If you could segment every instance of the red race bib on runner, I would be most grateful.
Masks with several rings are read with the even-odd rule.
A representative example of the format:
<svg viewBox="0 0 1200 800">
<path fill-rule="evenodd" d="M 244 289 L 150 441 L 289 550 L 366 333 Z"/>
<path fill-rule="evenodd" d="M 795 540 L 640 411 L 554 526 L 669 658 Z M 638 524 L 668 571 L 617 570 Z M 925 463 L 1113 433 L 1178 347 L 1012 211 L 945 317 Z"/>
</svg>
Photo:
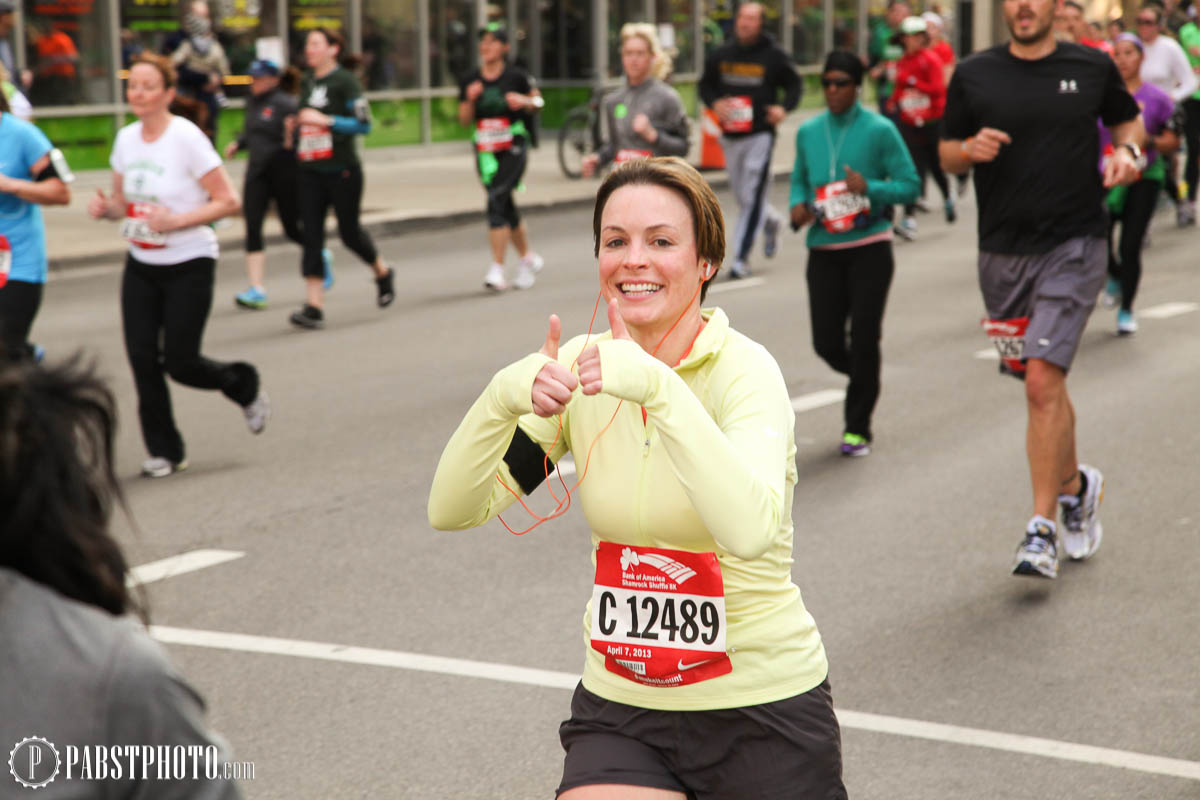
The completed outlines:
<svg viewBox="0 0 1200 800">
<path fill-rule="evenodd" d="M 846 181 L 837 181 L 817 188 L 814 205 L 820 214 L 822 223 L 826 230 L 832 233 L 845 232 L 854 229 L 856 217 L 870 211 L 870 203 L 868 197 L 850 192 Z"/>
<path fill-rule="evenodd" d="M 121 228 L 121 235 L 137 247 L 144 249 L 158 249 L 166 246 L 166 233 L 152 231 L 147 222 L 147 218 L 155 206 L 148 203 L 133 202 L 127 204 L 126 215 Z"/>
<path fill-rule="evenodd" d="M 1029 323 L 1029 316 L 1005 320 L 995 320 L 983 319 L 981 323 L 987 336 L 991 339 L 997 350 L 1006 371 L 1018 376 L 1025 374 L 1026 366 L 1023 360 L 1025 334 Z"/>
<path fill-rule="evenodd" d="M 11 244 L 5 235 L 0 235 L 0 288 L 6 285 L 11 271 L 12 261 L 12 253 Z"/>
<path fill-rule="evenodd" d="M 499 152 L 511 149 L 513 144 L 513 135 L 511 121 L 507 118 L 484 118 L 477 121 L 475 140 L 478 152 Z"/>
<path fill-rule="evenodd" d="M 297 158 L 303 162 L 331 159 L 333 152 L 332 133 L 330 129 L 321 126 L 308 124 L 301 124 L 297 152 Z"/>
<path fill-rule="evenodd" d="M 722 125 L 724 131 L 734 133 L 742 133 L 751 132 L 753 125 L 753 106 L 750 96 L 732 96 L 725 98 L 728 104 L 729 111 Z"/>
<path fill-rule="evenodd" d="M 601 541 L 597 554 L 596 576 L 591 606 L 591 647 L 604 655 L 608 671 L 647 686 L 671 687 L 695 683 L 729 673 L 733 669 L 725 647 L 726 616 L 722 574 L 715 554 L 623 545 Z"/>
</svg>

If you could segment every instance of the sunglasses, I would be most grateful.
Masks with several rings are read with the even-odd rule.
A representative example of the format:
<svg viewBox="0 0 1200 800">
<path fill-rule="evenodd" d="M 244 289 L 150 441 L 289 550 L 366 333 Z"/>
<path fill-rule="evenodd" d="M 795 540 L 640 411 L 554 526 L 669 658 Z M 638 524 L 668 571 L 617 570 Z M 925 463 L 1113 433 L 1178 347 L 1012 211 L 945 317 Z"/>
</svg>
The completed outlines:
<svg viewBox="0 0 1200 800">
<path fill-rule="evenodd" d="M 1158 24 L 1157 20 L 1151 19 L 1142 19 L 1137 19 L 1137 24 L 1140 25 L 1156 26 Z"/>
<path fill-rule="evenodd" d="M 837 88 L 844 88 L 854 84 L 853 80 L 849 79 L 822 79 L 821 83 L 824 88 L 836 87 Z"/>
</svg>

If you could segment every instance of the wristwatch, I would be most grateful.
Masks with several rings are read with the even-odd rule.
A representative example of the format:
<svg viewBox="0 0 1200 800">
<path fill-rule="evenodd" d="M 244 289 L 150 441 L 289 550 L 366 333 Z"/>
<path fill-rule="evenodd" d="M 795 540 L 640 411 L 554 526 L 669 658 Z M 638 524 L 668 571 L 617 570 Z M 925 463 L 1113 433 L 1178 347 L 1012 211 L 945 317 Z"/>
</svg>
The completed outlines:
<svg viewBox="0 0 1200 800">
<path fill-rule="evenodd" d="M 1130 142 L 1120 144 L 1120 146 L 1128 150 L 1136 163 L 1141 161 L 1143 157 L 1143 153 L 1140 147 L 1136 143 Z"/>
</svg>

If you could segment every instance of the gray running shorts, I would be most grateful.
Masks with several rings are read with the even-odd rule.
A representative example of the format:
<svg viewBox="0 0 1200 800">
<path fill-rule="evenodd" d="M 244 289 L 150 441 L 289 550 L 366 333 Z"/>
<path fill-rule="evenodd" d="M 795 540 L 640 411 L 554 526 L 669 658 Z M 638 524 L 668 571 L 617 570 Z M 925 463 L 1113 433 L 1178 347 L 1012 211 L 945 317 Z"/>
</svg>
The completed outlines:
<svg viewBox="0 0 1200 800">
<path fill-rule="evenodd" d="M 978 265 L 980 285 L 988 317 L 995 320 L 1030 317 L 1024 343 L 1024 359 L 1038 358 L 1069 371 L 1088 320 L 1105 280 L 1107 268 L 1107 241 L 1097 237 L 1079 237 L 1068 240 L 1046 253 L 1031 255 L 1010 255 L 980 252 Z"/>
</svg>

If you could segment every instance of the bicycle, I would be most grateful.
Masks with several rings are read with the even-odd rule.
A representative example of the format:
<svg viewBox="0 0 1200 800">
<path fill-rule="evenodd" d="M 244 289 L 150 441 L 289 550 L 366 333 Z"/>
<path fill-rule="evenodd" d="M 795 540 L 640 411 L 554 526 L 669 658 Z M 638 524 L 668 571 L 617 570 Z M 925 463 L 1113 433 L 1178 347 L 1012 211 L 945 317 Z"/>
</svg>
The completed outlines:
<svg viewBox="0 0 1200 800">
<path fill-rule="evenodd" d="M 597 150 L 602 142 L 601 132 L 602 118 L 601 110 L 603 97 L 607 90 L 597 86 L 587 104 L 574 107 L 568 111 L 558 134 L 558 160 L 564 175 L 569 179 L 579 179 L 582 175 L 582 159 Z"/>
</svg>

